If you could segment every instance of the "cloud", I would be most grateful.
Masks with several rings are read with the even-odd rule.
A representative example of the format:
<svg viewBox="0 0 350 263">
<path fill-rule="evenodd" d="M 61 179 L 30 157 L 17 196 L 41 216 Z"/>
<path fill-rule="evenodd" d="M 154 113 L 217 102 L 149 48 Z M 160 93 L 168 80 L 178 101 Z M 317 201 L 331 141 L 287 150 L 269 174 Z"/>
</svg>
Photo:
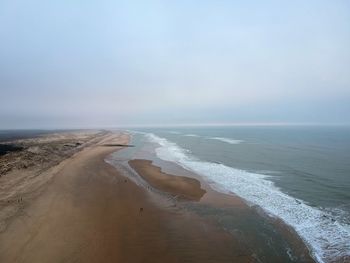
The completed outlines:
<svg viewBox="0 0 350 263">
<path fill-rule="evenodd" d="M 0 5 L 0 31 L 2 38 L 0 57 L 1 124 L 3 128 L 11 126 L 21 127 L 25 118 L 25 126 L 48 125 L 88 125 L 116 125 L 120 122 L 134 123 L 235 122 L 283 121 L 304 122 L 349 122 L 350 82 L 348 71 L 350 64 L 350 47 L 349 4 L 344 1 L 296 1 L 283 3 L 274 1 L 247 3 L 202 1 L 200 5 L 186 1 L 169 2 L 162 1 L 106 1 L 102 3 L 61 1 L 53 4 L 40 0 L 29 3 L 4 0 Z"/>
</svg>

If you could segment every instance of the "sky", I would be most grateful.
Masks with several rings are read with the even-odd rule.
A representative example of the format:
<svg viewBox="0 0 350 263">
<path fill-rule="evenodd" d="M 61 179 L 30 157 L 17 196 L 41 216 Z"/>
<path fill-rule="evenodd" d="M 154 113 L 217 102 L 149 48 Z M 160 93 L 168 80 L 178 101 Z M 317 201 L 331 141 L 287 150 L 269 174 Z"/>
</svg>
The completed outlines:
<svg viewBox="0 0 350 263">
<path fill-rule="evenodd" d="M 247 1 L 220 0 L 132 1 L 63 0 L 59 1 L 35 0 L 30 1 L 0 0 L 0 129 L 25 128 L 78 128 L 150 125 L 261 123 L 303 123 L 350 124 L 350 1 L 345 0 Z"/>
</svg>

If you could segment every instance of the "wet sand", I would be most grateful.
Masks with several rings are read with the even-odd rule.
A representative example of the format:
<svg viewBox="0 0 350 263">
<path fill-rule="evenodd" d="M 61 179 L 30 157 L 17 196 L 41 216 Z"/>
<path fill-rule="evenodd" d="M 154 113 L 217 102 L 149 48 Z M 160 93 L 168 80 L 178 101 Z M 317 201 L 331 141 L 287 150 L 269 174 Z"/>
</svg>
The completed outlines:
<svg viewBox="0 0 350 263">
<path fill-rule="evenodd" d="M 110 134 L 105 136 L 97 143 L 88 147 L 62 163 L 53 171 L 54 175 L 50 183 L 39 197 L 25 207 L 20 214 L 15 217 L 4 232 L 0 233 L 0 262 L 254 262 L 249 252 L 242 246 L 238 240 L 212 223 L 193 214 L 182 212 L 172 208 L 160 207 L 151 201 L 146 190 L 124 177 L 113 167 L 104 161 L 105 157 L 112 152 L 122 148 L 118 146 L 103 146 L 103 144 L 127 144 L 129 139 L 127 135 Z"/>
<path fill-rule="evenodd" d="M 177 197 L 192 200 L 198 201 L 207 192 L 201 188 L 201 185 L 199 181 L 195 179 L 183 176 L 172 175 L 162 172 L 160 167 L 152 165 L 152 161 L 148 160 L 135 159 L 129 161 L 129 165 L 143 178 L 152 186 L 159 190 L 170 194 Z"/>
<path fill-rule="evenodd" d="M 215 221 L 229 220 L 231 224 L 219 224 L 222 228 L 234 235 L 235 239 L 240 241 L 240 246 L 245 251 L 250 251 L 250 255 L 254 258 L 253 262 L 291 262 L 290 257 L 294 258 L 293 262 L 298 262 L 311 263 L 315 262 L 311 257 L 308 249 L 302 240 L 292 228 L 285 224 L 282 220 L 268 216 L 263 210 L 250 207 L 239 197 L 231 193 L 230 195 L 221 193 L 213 189 L 199 176 L 171 162 L 157 160 L 156 162 L 144 159 L 135 159 L 127 162 L 137 173 L 142 179 L 147 181 L 154 188 L 176 196 L 183 192 L 184 196 L 190 188 L 190 192 L 197 192 L 199 195 L 189 203 L 184 199 L 176 199 L 180 202 L 175 202 L 178 207 L 190 205 L 190 210 L 199 211 L 200 217 L 214 219 L 217 214 L 222 214 Z M 272 252 L 282 249 L 284 245 L 290 248 L 289 256 Z M 258 228 L 260 231 L 270 229 L 271 233 L 264 232 L 268 235 L 271 235 L 269 239 L 263 238 L 264 234 L 258 233 Z M 229 229 L 233 227 L 233 232 L 239 229 L 238 234 L 233 234 Z M 246 228 L 246 222 L 250 222 L 250 227 Z M 278 239 L 284 244 L 281 248 Z M 170 183 L 171 189 L 167 189 Z"/>
</svg>

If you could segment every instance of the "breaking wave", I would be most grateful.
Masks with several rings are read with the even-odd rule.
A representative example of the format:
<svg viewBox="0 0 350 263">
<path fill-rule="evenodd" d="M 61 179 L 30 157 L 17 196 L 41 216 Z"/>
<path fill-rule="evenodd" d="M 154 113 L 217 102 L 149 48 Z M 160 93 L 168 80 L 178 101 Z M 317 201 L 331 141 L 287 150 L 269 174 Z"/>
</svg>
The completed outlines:
<svg viewBox="0 0 350 263">
<path fill-rule="evenodd" d="M 232 139 L 228 138 L 218 137 L 209 137 L 208 139 L 216 140 L 227 143 L 232 144 L 239 144 L 243 142 L 243 140 Z"/>
<path fill-rule="evenodd" d="M 190 170 L 200 175 L 217 190 L 229 194 L 232 192 L 244 199 L 250 204 L 258 205 L 266 211 L 269 215 L 281 218 L 286 223 L 294 228 L 310 249 L 313 256 L 318 262 L 328 262 L 343 258 L 350 256 L 350 229 L 348 224 L 341 223 L 334 219 L 329 212 L 307 205 L 301 200 L 296 199 L 284 193 L 271 182 L 267 179 L 268 175 L 253 173 L 237 169 L 221 164 L 202 161 L 191 155 L 189 151 L 180 147 L 174 143 L 150 133 L 144 134 L 150 142 L 157 144 L 156 153 L 160 159 L 177 163 L 186 169 Z M 212 139 L 219 139 L 218 136 Z"/>
</svg>

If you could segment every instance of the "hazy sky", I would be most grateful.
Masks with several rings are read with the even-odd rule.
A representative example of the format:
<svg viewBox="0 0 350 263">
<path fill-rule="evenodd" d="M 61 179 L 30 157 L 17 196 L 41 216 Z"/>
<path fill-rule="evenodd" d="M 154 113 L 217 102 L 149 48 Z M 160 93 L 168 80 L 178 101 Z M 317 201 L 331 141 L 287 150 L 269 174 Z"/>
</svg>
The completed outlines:
<svg viewBox="0 0 350 263">
<path fill-rule="evenodd" d="M 0 128 L 35 128 L 82 127 L 151 124 L 258 122 L 313 122 L 350 123 L 350 0 L 253 1 L 188 0 L 164 1 L 116 1 L 62 0 L 58 1 L 36 0 L 29 1 L 0 0 Z"/>
</svg>

